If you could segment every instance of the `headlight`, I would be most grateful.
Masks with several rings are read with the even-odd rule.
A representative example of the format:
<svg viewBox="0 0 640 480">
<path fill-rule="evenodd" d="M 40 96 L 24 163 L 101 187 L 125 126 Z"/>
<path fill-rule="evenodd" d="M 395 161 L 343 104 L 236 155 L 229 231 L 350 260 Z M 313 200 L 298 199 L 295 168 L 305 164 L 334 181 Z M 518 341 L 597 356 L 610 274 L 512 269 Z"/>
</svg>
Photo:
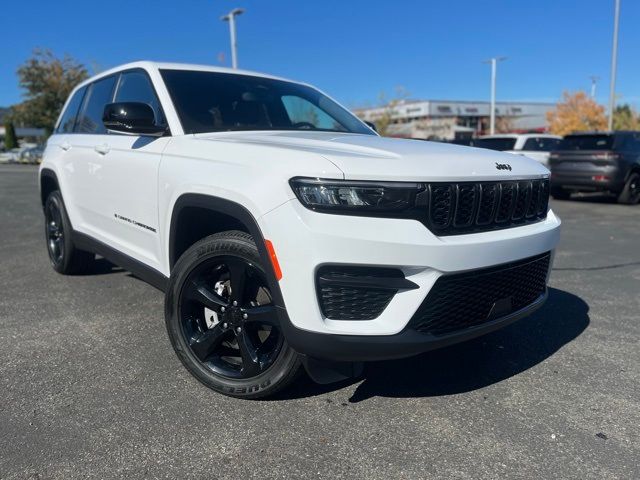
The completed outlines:
<svg viewBox="0 0 640 480">
<path fill-rule="evenodd" d="M 400 182 L 379 182 L 328 180 L 304 178 L 295 178 L 290 180 L 290 184 L 300 202 L 309 209 L 330 212 L 351 212 L 355 214 L 373 214 L 396 213 L 409 210 L 416 206 L 416 196 L 425 189 L 424 184 Z"/>
</svg>

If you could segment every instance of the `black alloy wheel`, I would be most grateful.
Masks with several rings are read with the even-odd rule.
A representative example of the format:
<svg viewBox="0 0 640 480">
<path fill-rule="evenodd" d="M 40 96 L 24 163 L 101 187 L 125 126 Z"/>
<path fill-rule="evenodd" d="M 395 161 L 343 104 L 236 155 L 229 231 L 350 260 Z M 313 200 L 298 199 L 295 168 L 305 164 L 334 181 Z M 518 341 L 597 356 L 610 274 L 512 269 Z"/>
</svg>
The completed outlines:
<svg viewBox="0 0 640 480">
<path fill-rule="evenodd" d="M 47 203 L 45 209 L 45 216 L 46 228 L 45 232 L 49 257 L 55 266 L 63 263 L 65 251 L 64 227 L 61 212 L 58 203 L 52 201 Z"/>
<path fill-rule="evenodd" d="M 44 205 L 45 227 L 45 236 L 48 255 L 54 270 L 62 274 L 80 274 L 89 272 L 95 257 L 93 253 L 81 250 L 76 247 L 73 240 L 73 230 L 60 192 L 56 190 L 49 194 Z"/>
<path fill-rule="evenodd" d="M 176 354 L 190 373 L 207 387 L 229 396 L 248 399 L 265 398 L 284 388 L 296 379 L 301 370 L 301 357 L 288 344 L 281 328 L 278 314 L 280 307 L 275 305 L 266 270 L 253 238 L 248 233 L 239 231 L 226 231 L 211 235 L 195 243 L 182 254 L 172 269 L 165 300 L 165 317 L 168 334 Z"/>
<path fill-rule="evenodd" d="M 234 379 L 255 377 L 268 369 L 274 362 L 283 345 L 283 337 L 279 330 L 276 308 L 273 304 L 264 273 L 251 262 L 239 257 L 225 255 L 215 257 L 201 263 L 187 277 L 180 294 L 179 309 L 183 335 L 192 352 L 203 365 L 215 374 Z"/>
</svg>

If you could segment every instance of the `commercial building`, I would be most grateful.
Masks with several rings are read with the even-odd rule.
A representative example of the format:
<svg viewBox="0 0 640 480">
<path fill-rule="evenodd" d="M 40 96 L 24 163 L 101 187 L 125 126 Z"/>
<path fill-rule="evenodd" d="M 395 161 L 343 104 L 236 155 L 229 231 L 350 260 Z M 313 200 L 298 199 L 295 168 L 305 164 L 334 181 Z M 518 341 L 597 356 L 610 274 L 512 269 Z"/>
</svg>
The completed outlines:
<svg viewBox="0 0 640 480">
<path fill-rule="evenodd" d="M 356 109 L 355 113 L 361 118 L 374 124 L 382 120 L 389 123 L 386 134 L 394 137 L 459 141 L 489 132 L 490 103 L 481 101 L 408 100 L 404 100 L 389 106 L 372 108 Z M 549 129 L 546 117 L 547 112 L 555 108 L 555 103 L 522 102 L 496 102 L 496 132 L 545 132 Z"/>
</svg>

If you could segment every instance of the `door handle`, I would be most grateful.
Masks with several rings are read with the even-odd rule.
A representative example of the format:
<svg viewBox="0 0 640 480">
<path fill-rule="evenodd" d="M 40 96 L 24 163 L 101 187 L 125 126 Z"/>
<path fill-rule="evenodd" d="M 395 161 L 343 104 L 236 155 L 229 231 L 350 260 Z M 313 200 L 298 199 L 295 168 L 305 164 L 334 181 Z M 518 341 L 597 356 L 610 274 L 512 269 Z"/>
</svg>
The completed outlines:
<svg viewBox="0 0 640 480">
<path fill-rule="evenodd" d="M 59 146 L 62 150 L 67 151 L 71 148 L 71 144 L 65 141 L 60 144 L 59 145 Z"/>
<path fill-rule="evenodd" d="M 96 145 L 94 148 L 94 150 L 98 153 L 102 155 L 108 154 L 110 150 L 110 146 L 106 143 L 101 145 Z"/>
</svg>

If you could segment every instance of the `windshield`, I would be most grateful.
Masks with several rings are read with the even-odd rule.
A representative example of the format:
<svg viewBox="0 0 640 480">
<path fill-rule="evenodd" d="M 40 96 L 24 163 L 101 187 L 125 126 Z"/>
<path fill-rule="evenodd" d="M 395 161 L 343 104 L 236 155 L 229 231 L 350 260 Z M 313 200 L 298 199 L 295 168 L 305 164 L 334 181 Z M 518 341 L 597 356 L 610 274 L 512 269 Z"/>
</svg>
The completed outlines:
<svg viewBox="0 0 640 480">
<path fill-rule="evenodd" d="M 601 135 L 569 135 L 565 137 L 559 145 L 558 150 L 611 150 L 613 147 L 613 143 L 614 137 L 610 135 Z"/>
<path fill-rule="evenodd" d="M 501 151 L 511 150 L 515 147 L 516 139 L 511 137 L 494 137 L 492 138 L 485 138 L 475 139 L 473 142 L 473 146 L 475 147 Z"/>
<path fill-rule="evenodd" d="M 172 70 L 160 70 L 163 78 L 181 121 L 185 133 L 199 133 L 223 131 L 252 130 L 314 130 L 369 134 L 375 134 L 354 116 L 317 90 L 304 85 L 278 80 L 247 75 L 200 71 Z"/>
</svg>

